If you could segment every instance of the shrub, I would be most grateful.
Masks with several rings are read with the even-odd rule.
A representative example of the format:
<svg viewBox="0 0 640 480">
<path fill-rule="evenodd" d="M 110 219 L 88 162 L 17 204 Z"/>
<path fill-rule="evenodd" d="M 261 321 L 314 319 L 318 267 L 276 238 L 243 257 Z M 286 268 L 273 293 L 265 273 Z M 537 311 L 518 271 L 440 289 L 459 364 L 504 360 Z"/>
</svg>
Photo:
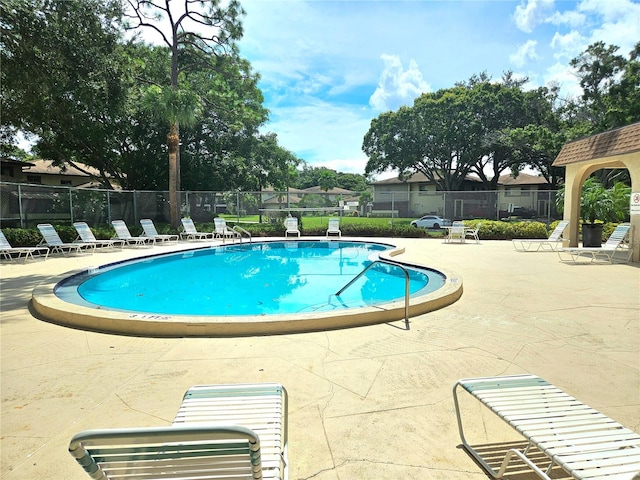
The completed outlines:
<svg viewBox="0 0 640 480">
<path fill-rule="evenodd" d="M 483 240 L 509 239 L 513 237 L 513 223 L 511 222 L 494 221 L 488 220 L 483 220 L 482 225 L 478 233 L 480 239 Z M 471 227 L 471 224 L 464 224 Z"/>
<path fill-rule="evenodd" d="M 540 222 L 534 221 L 532 222 L 515 222 L 512 224 L 513 228 L 513 232 L 511 238 L 542 239 L 546 239 L 549 235 L 546 224 Z"/>
<path fill-rule="evenodd" d="M 6 228 L 3 232 L 9 243 L 14 247 L 19 247 L 36 246 L 42 238 L 38 230 L 34 229 Z"/>
<path fill-rule="evenodd" d="M 550 233 L 557 225 L 559 221 L 552 222 L 548 228 L 544 223 L 535 221 L 527 221 L 511 222 L 487 220 L 470 220 L 464 222 L 466 227 L 475 228 L 477 223 L 482 222 L 479 234 L 480 240 L 510 240 L 514 238 L 547 238 Z M 343 223 L 340 227 L 343 236 L 356 237 L 368 237 L 441 238 L 446 235 L 446 230 L 427 230 L 420 228 L 415 228 L 405 223 Z M 5 228 L 3 231 L 11 245 L 16 247 L 37 245 L 42 237 L 37 229 Z M 258 223 L 240 224 L 241 227 L 251 233 L 252 237 L 282 237 L 285 230 L 281 222 L 274 223 Z M 299 225 L 302 235 L 323 237 L 326 233 L 326 225 L 318 225 L 311 222 L 309 227 L 304 228 L 304 220 L 300 220 Z M 77 232 L 72 226 L 64 225 L 53 225 L 63 242 L 72 242 L 77 236 Z M 111 226 L 103 225 L 91 228 L 97 239 L 111 239 L 114 235 L 114 231 Z M 174 234 L 179 233 L 176 229 L 172 229 L 168 224 L 156 224 L 157 231 L 162 234 Z M 216 229 L 213 223 L 199 223 L 195 226 L 200 232 L 212 232 Z M 615 228 L 618 223 L 605 223 L 603 231 L 603 240 L 607 239 Z M 137 225 L 133 225 L 128 228 L 133 236 L 139 236 L 142 232 L 142 228 Z M 236 222 L 228 222 L 229 227 L 233 226 Z"/>
</svg>

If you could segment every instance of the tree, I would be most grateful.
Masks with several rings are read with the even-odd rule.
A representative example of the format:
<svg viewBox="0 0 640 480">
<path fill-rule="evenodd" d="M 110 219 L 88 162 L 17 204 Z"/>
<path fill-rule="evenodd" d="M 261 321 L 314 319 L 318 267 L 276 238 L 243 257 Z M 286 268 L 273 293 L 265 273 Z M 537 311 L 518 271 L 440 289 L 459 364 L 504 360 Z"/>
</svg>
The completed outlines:
<svg viewBox="0 0 640 480">
<path fill-rule="evenodd" d="M 387 112 L 372 120 L 370 129 L 364 137 L 363 150 L 369 157 L 365 171 L 367 175 L 376 172 L 380 173 L 390 169 L 399 170 L 401 178 L 406 178 L 418 172 L 422 173 L 441 190 L 456 190 L 460 188 L 478 153 L 467 147 L 477 136 L 477 125 L 470 116 L 465 104 L 464 86 L 451 89 L 425 94 L 415 100 L 413 107 L 402 107 L 396 112 Z"/>
<path fill-rule="evenodd" d="M 79 162 L 95 167 L 100 171 L 102 183 L 109 188 L 111 178 L 120 178 L 119 169 L 113 159 L 119 133 L 119 121 L 124 112 L 129 65 L 122 56 L 121 33 L 117 25 L 121 14 L 120 3 L 116 0 L 7 0 L 0 3 L 0 50 L 2 67 L 0 73 L 2 108 L 2 134 L 4 147 L 15 142 L 15 134 L 20 131 L 37 140 L 35 149 L 42 157 L 52 159 L 56 165 Z"/>
<path fill-rule="evenodd" d="M 318 184 L 323 191 L 326 192 L 336 187 L 337 183 L 337 175 L 335 171 L 327 168 L 323 168 L 320 174 L 319 182 Z"/>
<path fill-rule="evenodd" d="M 252 184 L 245 184 L 246 189 L 256 191 L 261 191 L 264 187 L 271 186 L 277 191 L 286 191 L 292 183 L 292 178 L 299 161 L 295 155 L 289 151 L 279 146 L 277 139 L 277 134 L 270 133 L 252 138 L 252 146 L 250 156 L 250 172 L 247 181 L 252 181 Z"/>
<path fill-rule="evenodd" d="M 558 89 L 554 87 L 550 88 L 542 87 L 537 89 L 524 92 L 527 121 L 526 125 L 509 129 L 504 133 L 502 140 L 508 148 L 511 159 L 510 168 L 513 175 L 517 175 L 523 168 L 528 167 L 538 170 L 551 185 L 557 186 L 563 178 L 564 168 L 551 166 L 567 139 L 567 135 L 560 115 L 554 107 L 558 98 Z"/>
<path fill-rule="evenodd" d="M 629 124 L 640 120 L 640 42 L 636 43 L 634 49 L 630 52 L 628 60 L 616 53 L 620 48 L 612 45 L 608 46 L 603 42 L 595 42 L 577 57 L 571 60 L 570 65 L 575 68 L 578 76 L 583 93 L 581 97 L 583 103 L 581 107 L 586 114 L 584 120 L 592 125 L 592 133 L 598 133 Z"/>
<path fill-rule="evenodd" d="M 170 50 L 171 65 L 169 83 L 164 85 L 157 85 L 156 99 L 166 103 L 159 109 L 166 113 L 166 118 L 170 126 L 167 138 L 167 145 L 169 160 L 169 188 L 171 220 L 172 226 L 177 227 L 180 219 L 180 203 L 177 195 L 180 190 L 180 137 L 179 128 L 180 122 L 195 122 L 195 111 L 191 117 L 187 113 L 194 97 L 185 85 L 189 73 L 209 68 L 215 71 L 218 56 L 237 55 L 236 41 L 242 37 L 242 25 L 240 19 L 244 12 L 237 0 L 231 0 L 224 5 L 218 0 L 211 0 L 207 9 L 201 0 L 185 0 L 179 11 L 176 3 L 163 2 L 159 0 L 128 0 L 131 11 L 127 16 L 131 22 L 130 29 L 146 28 L 155 31 L 161 40 Z M 203 104 L 208 101 L 202 98 Z"/>
<path fill-rule="evenodd" d="M 412 107 L 402 107 L 396 112 L 388 112 L 373 120 L 364 140 L 363 149 L 369 158 L 365 172 L 382 172 L 388 169 L 398 169 L 402 178 L 420 171 L 441 190 L 459 190 L 468 173 L 474 173 L 480 178 L 487 190 L 495 190 L 500 176 L 505 171 L 517 172 L 526 165 L 543 166 L 551 177 L 550 164 L 564 140 L 559 134 L 560 122 L 553 109 L 556 90 L 540 89 L 527 92 L 522 90 L 526 79 L 517 80 L 507 71 L 500 82 L 493 82 L 484 74 L 474 76 L 466 83 L 459 83 L 455 87 L 425 94 L 416 99 Z"/>
<path fill-rule="evenodd" d="M 355 192 L 364 192 L 369 188 L 367 183 L 367 179 L 364 175 L 352 173 L 337 172 L 337 176 L 336 183 L 338 187 Z"/>
<path fill-rule="evenodd" d="M 328 182 L 335 182 L 328 189 L 336 187 L 356 192 L 362 192 L 368 189 L 367 179 L 364 175 L 351 173 L 339 172 L 323 167 L 316 167 L 310 166 L 306 161 L 299 161 L 302 165 L 302 170 L 298 172 L 298 178 L 294 185 L 296 188 L 303 189 L 316 186 L 328 185 Z"/>
<path fill-rule="evenodd" d="M 555 131 L 544 125 L 529 124 L 524 127 L 510 130 L 505 140 L 511 147 L 511 153 L 515 162 L 511 167 L 514 177 L 525 165 L 534 168 L 541 172 L 542 176 L 553 186 L 559 185 L 564 176 L 564 168 L 551 166 L 566 141 L 565 133 L 561 131 Z"/>
<path fill-rule="evenodd" d="M 255 176 L 258 163 L 266 176 L 275 177 L 282 167 L 277 163 L 283 152 L 264 149 L 266 158 L 257 158 L 259 147 L 264 142 L 278 151 L 277 138 L 274 134 L 258 135 L 258 128 L 266 121 L 268 111 L 262 106 L 263 96 L 257 85 L 260 76 L 252 72 L 250 64 L 245 60 L 232 56 L 218 58 L 218 65 L 215 72 L 203 71 L 189 76 L 190 88 L 205 100 L 201 117 L 198 124 L 183 131 L 183 163 L 185 170 L 182 177 L 186 189 L 207 189 L 211 190 L 240 189 L 255 190 L 258 183 Z M 269 163 L 270 156 L 274 161 Z"/>
</svg>

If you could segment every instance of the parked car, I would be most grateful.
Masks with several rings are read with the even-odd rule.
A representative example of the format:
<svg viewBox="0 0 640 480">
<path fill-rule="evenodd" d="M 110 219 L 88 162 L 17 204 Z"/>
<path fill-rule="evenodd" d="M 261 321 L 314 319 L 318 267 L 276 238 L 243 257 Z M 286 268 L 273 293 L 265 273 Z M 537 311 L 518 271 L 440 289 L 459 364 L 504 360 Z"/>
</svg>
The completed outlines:
<svg viewBox="0 0 640 480">
<path fill-rule="evenodd" d="M 507 221 L 511 219 L 533 219 L 536 215 L 536 211 L 534 210 L 519 206 L 514 206 L 511 212 L 503 210 L 499 210 L 500 220 Z"/>
<path fill-rule="evenodd" d="M 414 227 L 433 229 L 438 229 L 444 226 L 450 226 L 452 222 L 448 219 L 444 219 L 438 216 L 432 215 L 425 215 L 419 219 L 411 221 L 410 225 Z"/>
</svg>

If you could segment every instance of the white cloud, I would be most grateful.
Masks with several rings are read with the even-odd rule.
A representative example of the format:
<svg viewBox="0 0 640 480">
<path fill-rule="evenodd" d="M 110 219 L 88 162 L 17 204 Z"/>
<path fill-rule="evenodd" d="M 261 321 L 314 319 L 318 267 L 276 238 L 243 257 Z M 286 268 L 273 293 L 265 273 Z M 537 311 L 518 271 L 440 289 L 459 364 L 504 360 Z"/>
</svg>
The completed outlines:
<svg viewBox="0 0 640 480">
<path fill-rule="evenodd" d="M 549 44 L 557 63 L 548 67 L 544 74 L 545 82 L 555 82 L 559 84 L 563 95 L 574 96 L 581 95 L 578 78 L 575 71 L 569 66 L 569 62 L 585 51 L 588 46 L 596 42 L 601 41 L 608 45 L 614 45 L 619 47 L 618 54 L 626 57 L 640 37 L 640 4 L 625 0 L 612 0 L 605 2 L 597 0 L 583 0 L 577 4 L 576 9 L 552 16 L 549 22 L 561 26 L 560 19 L 568 20 L 564 24 L 575 27 L 567 33 L 556 31 Z"/>
<path fill-rule="evenodd" d="M 530 60 L 536 60 L 539 58 L 536 52 L 537 41 L 533 40 L 529 40 L 522 45 L 521 45 L 515 53 L 509 56 L 511 63 L 519 67 L 521 67 L 526 64 Z"/>
<path fill-rule="evenodd" d="M 574 98 L 582 95 L 582 92 L 576 72 L 564 62 L 559 62 L 547 69 L 544 75 L 544 80 L 545 84 L 555 84 L 559 86 L 562 93 L 562 97 L 569 97 Z"/>
<path fill-rule="evenodd" d="M 303 105 L 279 108 L 266 129 L 277 133 L 279 143 L 296 154 L 300 158 L 316 166 L 325 166 L 346 172 L 363 173 L 367 159 L 361 149 L 362 140 L 369 128 L 371 119 L 370 110 L 348 105 L 333 104 L 315 100 Z M 340 168 L 333 166 L 338 164 Z"/>
<path fill-rule="evenodd" d="M 554 51 L 554 57 L 559 61 L 564 62 L 566 68 L 569 68 L 569 61 L 581 53 L 587 47 L 587 39 L 577 31 L 574 30 L 566 34 L 556 33 L 552 39 L 550 44 Z"/>
<path fill-rule="evenodd" d="M 364 174 L 367 162 L 368 162 L 366 155 L 362 154 L 359 157 L 328 160 L 330 161 L 321 162 L 321 166 L 334 170 L 338 172 L 360 174 L 360 175 Z"/>
<path fill-rule="evenodd" d="M 586 15 L 582 13 L 575 11 L 568 11 L 564 12 L 554 12 L 546 21 L 551 24 L 558 26 L 562 26 L 566 25 L 572 28 L 580 27 L 585 24 L 586 19 Z"/>
<path fill-rule="evenodd" d="M 517 6 L 515 10 L 514 17 L 515 22 L 518 28 L 524 32 L 531 33 L 536 26 L 544 22 L 547 16 L 548 11 L 553 8 L 554 0 L 526 0 L 526 2 Z"/>
<path fill-rule="evenodd" d="M 633 2 L 628 0 L 610 0 L 606 2 L 591 0 L 584 0 L 578 4 L 578 10 L 588 15 L 602 18 L 602 21 L 597 23 L 599 27 L 593 29 L 590 33 L 588 44 L 603 40 L 606 44 L 620 46 L 618 53 L 626 57 L 640 39 L 640 3 Z"/>
<path fill-rule="evenodd" d="M 454 85 L 484 70 L 497 79 L 505 71 L 515 68 L 514 75 L 528 78 L 532 89 L 553 82 L 561 86 L 561 96 L 580 94 L 577 78 L 568 63 L 595 41 L 620 46 L 619 54 L 626 56 L 640 37 L 640 2 L 636 0 L 530 0 L 509 1 L 479 0 L 465 2 L 348 0 L 241 0 L 248 13 L 244 20 L 245 36 L 240 44 L 242 53 L 262 77 L 260 86 L 265 96 L 265 105 L 270 111 L 270 120 L 263 130 L 277 133 L 281 145 L 313 165 L 322 165 L 342 171 L 363 171 L 366 159 L 360 147 L 371 121 L 379 112 L 397 109 L 401 105 L 409 105 L 422 93 Z"/>
<path fill-rule="evenodd" d="M 400 59 L 397 55 L 391 55 L 383 54 L 381 57 L 384 63 L 384 69 L 380 76 L 378 86 L 372 95 L 369 102 L 372 107 L 378 111 L 382 111 L 395 110 L 403 105 L 411 104 L 413 100 L 423 93 L 431 90 L 430 85 L 425 81 L 417 63 L 412 59 L 407 70 L 404 70 Z"/>
</svg>

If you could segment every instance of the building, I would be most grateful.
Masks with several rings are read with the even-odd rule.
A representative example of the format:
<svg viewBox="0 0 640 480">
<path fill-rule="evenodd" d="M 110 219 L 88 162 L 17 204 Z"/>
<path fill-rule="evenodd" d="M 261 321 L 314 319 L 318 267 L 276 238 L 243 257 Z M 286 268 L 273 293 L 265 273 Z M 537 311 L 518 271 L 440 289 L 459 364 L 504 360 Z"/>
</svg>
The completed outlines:
<svg viewBox="0 0 640 480">
<path fill-rule="evenodd" d="M 68 165 L 65 168 L 54 166 L 51 161 L 39 159 L 26 162 L 4 159 L 0 159 L 1 171 L 0 181 L 31 184 L 38 185 L 61 186 L 91 188 L 99 187 L 100 172 L 93 167 L 85 165 L 80 163 L 76 163 L 77 167 Z"/>
<path fill-rule="evenodd" d="M 580 225 L 580 210 L 582 185 L 591 174 L 601 169 L 614 169 L 623 168 L 628 170 L 631 181 L 630 220 L 632 227 L 629 243 L 632 249 L 632 262 L 640 262 L 640 121 L 633 124 L 566 143 L 554 161 L 553 166 L 566 168 L 565 177 L 564 218 L 570 221 L 569 228 L 569 246 L 574 247 L 578 245 Z"/>
<path fill-rule="evenodd" d="M 498 188 L 495 192 L 484 191 L 482 181 L 477 176 L 467 175 L 461 191 L 445 192 L 438 190 L 435 184 L 422 173 L 417 173 L 405 181 L 396 177 L 378 181 L 373 183 L 373 200 L 369 213 L 374 216 L 378 213 L 402 217 L 419 217 L 423 215 L 432 214 L 454 219 L 489 218 L 501 218 L 515 216 L 531 218 L 536 217 L 547 217 L 553 209 L 552 201 L 556 195 L 550 195 L 550 185 L 544 177 L 523 173 L 514 178 L 510 174 L 499 177 Z"/>
<path fill-rule="evenodd" d="M 109 191 L 100 189 L 99 174 L 97 169 L 81 164 L 76 167 L 69 166 L 62 168 L 53 166 L 50 160 L 36 160 L 25 162 L 7 159 L 0 159 L 0 181 L 4 182 L 0 189 L 0 222 L 3 227 L 12 227 L 32 225 L 38 222 L 69 221 L 73 218 L 91 219 L 104 216 L 103 197 Z M 117 208 L 117 199 L 109 203 L 111 209 Z M 83 190 L 70 191 L 78 187 Z"/>
</svg>

